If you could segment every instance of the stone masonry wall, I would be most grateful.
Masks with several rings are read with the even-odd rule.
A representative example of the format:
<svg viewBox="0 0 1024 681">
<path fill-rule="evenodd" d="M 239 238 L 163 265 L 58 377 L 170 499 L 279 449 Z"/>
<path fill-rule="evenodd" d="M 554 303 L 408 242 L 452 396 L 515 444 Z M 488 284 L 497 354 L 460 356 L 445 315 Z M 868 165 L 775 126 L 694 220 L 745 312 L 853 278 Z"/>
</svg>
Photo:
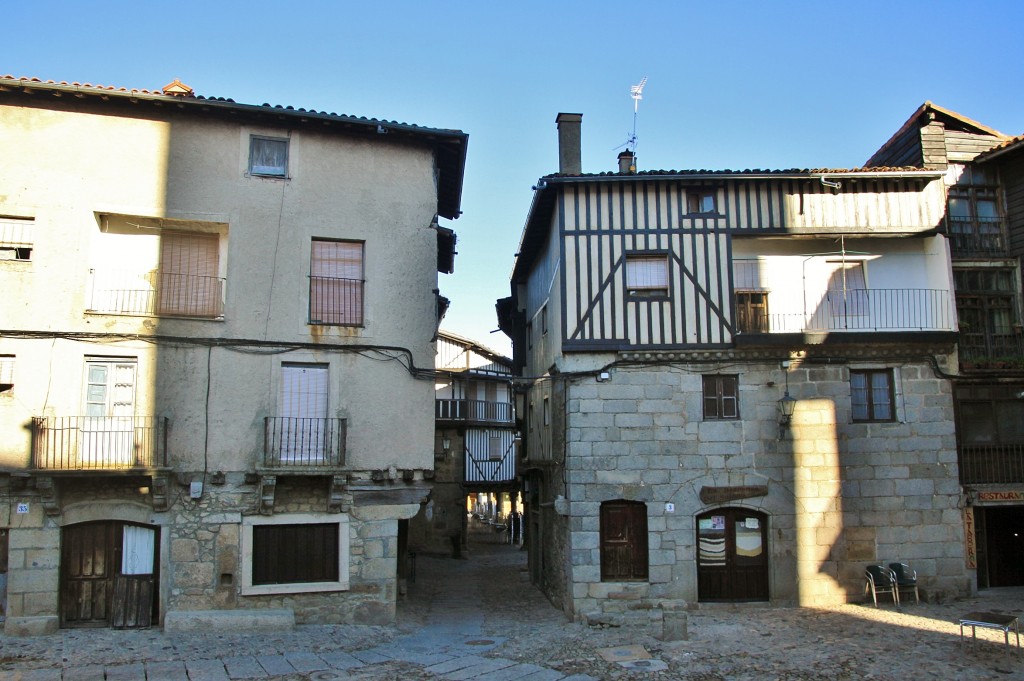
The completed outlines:
<svg viewBox="0 0 1024 681">
<path fill-rule="evenodd" d="M 768 514 L 770 587 L 772 602 L 817 605 L 861 599 L 865 564 L 905 559 L 917 569 L 923 588 L 958 593 L 970 592 L 972 576 L 965 566 L 951 388 L 947 380 L 936 377 L 928 363 L 895 364 L 896 421 L 883 423 L 851 422 L 849 366 L 793 363 L 789 370 L 789 391 L 798 401 L 791 427 L 780 434 L 778 407 L 786 378 L 779 364 L 685 365 L 618 368 L 606 383 L 587 378 L 568 383 L 566 476 L 568 488 L 574 612 L 581 613 L 610 608 L 648 608 L 662 600 L 697 601 L 695 516 L 712 508 L 729 506 L 754 509 Z M 645 501 L 648 509 L 649 581 L 641 584 L 600 581 L 600 502 L 615 499 Z M 702 373 L 739 375 L 739 420 L 703 420 Z M 767 495 L 705 505 L 699 498 L 702 487 L 767 486 Z M 885 368 L 881 362 L 863 368 Z"/>
</svg>

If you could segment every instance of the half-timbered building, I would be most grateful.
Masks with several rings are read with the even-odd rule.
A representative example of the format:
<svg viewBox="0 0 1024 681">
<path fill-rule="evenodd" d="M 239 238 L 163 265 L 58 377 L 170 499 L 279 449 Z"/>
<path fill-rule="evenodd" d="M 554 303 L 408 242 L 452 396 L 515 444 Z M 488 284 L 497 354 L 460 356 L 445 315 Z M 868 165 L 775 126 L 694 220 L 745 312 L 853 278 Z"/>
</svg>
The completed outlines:
<svg viewBox="0 0 1024 681">
<path fill-rule="evenodd" d="M 460 553 L 468 547 L 468 496 L 473 494 L 515 499 L 518 491 L 516 459 L 517 432 L 513 380 L 512 360 L 474 341 L 447 331 L 440 331 L 437 342 L 435 401 L 434 477 L 430 499 L 410 524 L 410 546 L 417 551 Z"/>
<path fill-rule="evenodd" d="M 914 167 L 768 171 L 636 171 L 631 152 L 621 153 L 615 172 L 583 173 L 580 160 L 580 114 L 559 114 L 560 172 L 539 179 L 513 268 L 510 297 L 498 302 L 500 325 L 513 339 L 514 359 L 526 386 L 523 461 L 531 579 L 576 618 L 658 618 L 659 607 L 698 602 L 834 603 L 860 597 L 866 563 L 906 559 L 931 591 L 964 592 L 970 588 L 964 557 L 951 388 L 956 319 L 948 244 L 940 229 L 945 208 L 944 170 Z"/>
<path fill-rule="evenodd" d="M 1024 138 L 1011 138 L 983 124 L 926 101 L 867 163 L 897 163 L 942 171 L 948 195 L 942 229 L 950 244 L 959 327 L 957 376 L 953 383 L 957 422 L 959 475 L 965 502 L 964 519 L 968 565 L 976 574 L 978 588 L 1024 585 L 1020 537 L 1024 524 L 1024 336 L 1022 332 L 1021 257 L 1024 253 Z"/>
</svg>

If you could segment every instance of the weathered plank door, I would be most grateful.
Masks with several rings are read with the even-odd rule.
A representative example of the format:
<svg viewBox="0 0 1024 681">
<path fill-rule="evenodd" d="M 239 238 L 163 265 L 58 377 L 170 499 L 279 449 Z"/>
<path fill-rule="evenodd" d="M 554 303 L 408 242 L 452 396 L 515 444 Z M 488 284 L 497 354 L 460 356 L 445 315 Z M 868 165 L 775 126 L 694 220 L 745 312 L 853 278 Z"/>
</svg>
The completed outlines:
<svg viewBox="0 0 1024 681">
<path fill-rule="evenodd" d="M 698 600 L 705 602 L 717 602 L 766 601 L 769 597 L 769 589 L 767 547 L 767 518 L 763 513 L 737 508 L 722 508 L 698 516 L 697 540 L 698 544 Z"/>
<path fill-rule="evenodd" d="M 155 528 L 137 526 L 115 521 L 101 521 L 65 526 L 62 531 L 60 599 L 60 622 L 62 627 L 90 627 L 143 628 L 151 625 L 156 593 L 155 557 L 157 552 Z"/>
</svg>

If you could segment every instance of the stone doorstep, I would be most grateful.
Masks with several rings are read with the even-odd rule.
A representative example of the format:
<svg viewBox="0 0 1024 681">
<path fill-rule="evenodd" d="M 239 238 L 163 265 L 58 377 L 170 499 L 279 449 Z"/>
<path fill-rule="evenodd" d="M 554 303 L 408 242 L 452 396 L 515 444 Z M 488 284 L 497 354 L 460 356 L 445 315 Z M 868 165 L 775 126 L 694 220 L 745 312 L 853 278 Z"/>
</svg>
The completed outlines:
<svg viewBox="0 0 1024 681">
<path fill-rule="evenodd" d="M 290 609 L 267 609 L 265 610 L 228 610 L 206 611 L 171 611 L 166 613 L 164 620 L 164 632 L 225 631 L 276 630 L 294 629 L 295 623 L 294 611 Z"/>
</svg>

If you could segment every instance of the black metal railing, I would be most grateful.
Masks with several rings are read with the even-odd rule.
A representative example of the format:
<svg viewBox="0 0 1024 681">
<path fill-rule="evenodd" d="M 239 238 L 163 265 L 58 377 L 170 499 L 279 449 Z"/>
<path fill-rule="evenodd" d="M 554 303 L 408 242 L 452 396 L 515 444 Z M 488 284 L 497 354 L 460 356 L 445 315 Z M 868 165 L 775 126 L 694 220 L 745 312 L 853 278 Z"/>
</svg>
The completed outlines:
<svg viewBox="0 0 1024 681">
<path fill-rule="evenodd" d="M 950 292 L 946 290 L 928 289 L 849 289 L 844 291 L 829 291 L 803 313 L 761 313 L 748 309 L 738 318 L 737 331 L 741 333 L 787 333 L 837 331 L 955 331 L 950 303 Z"/>
<path fill-rule="evenodd" d="M 979 333 L 972 330 L 961 330 L 958 345 L 959 358 L 963 369 L 977 369 L 1000 370 L 1009 369 L 1024 370 L 1024 335 L 1015 332 L 1007 333 Z"/>
<path fill-rule="evenodd" d="M 951 256 L 956 257 L 985 256 L 994 256 L 1005 255 L 1006 239 L 1004 234 L 1003 219 L 998 217 L 952 217 L 947 217 L 947 236 L 950 242 Z"/>
<path fill-rule="evenodd" d="M 32 418 L 33 450 L 33 467 L 44 470 L 112 470 L 157 468 L 166 466 L 168 419 L 156 417 L 118 416 L 53 416 Z"/>
<path fill-rule="evenodd" d="M 126 271 L 100 270 L 91 270 L 91 294 L 89 312 L 123 315 L 217 318 L 223 316 L 224 278 L 152 271 L 143 273 Z"/>
<path fill-rule="evenodd" d="M 513 412 L 512 403 L 481 400 L 455 399 L 435 399 L 435 419 L 440 420 L 484 422 L 497 423 L 513 423 Z"/>
<path fill-rule="evenodd" d="M 1024 484 L 1024 444 L 1010 444 L 1008 445 L 961 445 L 959 452 L 959 461 L 960 481 L 964 484 Z"/>
<path fill-rule="evenodd" d="M 345 450 L 346 418 L 336 418 L 266 417 L 264 432 L 264 465 L 270 467 L 334 467 L 343 466 L 345 462 Z"/>
<path fill-rule="evenodd" d="M 363 322 L 363 304 L 364 282 L 360 279 L 314 276 L 310 276 L 309 324 L 360 326 Z"/>
</svg>

